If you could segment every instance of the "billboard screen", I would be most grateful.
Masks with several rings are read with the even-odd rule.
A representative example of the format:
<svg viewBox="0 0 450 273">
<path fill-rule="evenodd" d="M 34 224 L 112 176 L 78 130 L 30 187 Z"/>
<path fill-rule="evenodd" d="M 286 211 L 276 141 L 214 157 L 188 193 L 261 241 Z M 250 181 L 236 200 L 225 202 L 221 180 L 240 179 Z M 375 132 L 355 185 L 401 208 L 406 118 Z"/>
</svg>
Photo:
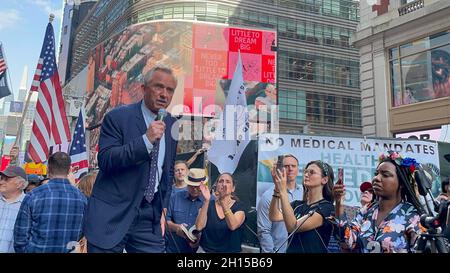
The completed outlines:
<svg viewBox="0 0 450 273">
<path fill-rule="evenodd" d="M 85 79 L 86 93 L 86 128 L 94 128 L 101 124 L 106 113 L 117 106 L 138 102 L 143 98 L 142 80 L 145 73 L 156 65 L 163 65 L 172 68 L 179 83 L 168 109 L 174 116 L 201 116 L 206 119 L 214 117 L 224 104 L 240 51 L 243 65 L 243 73 L 249 110 L 253 110 L 250 119 L 252 131 L 265 130 L 270 113 L 271 106 L 277 105 L 276 74 L 276 31 L 233 27 L 222 24 L 205 23 L 190 21 L 155 21 L 147 23 L 132 25 L 98 45 L 91 52 L 86 69 L 81 78 Z M 95 162 L 95 148 L 98 142 L 99 130 L 91 130 L 89 140 L 90 162 Z M 255 110 L 261 106 L 267 106 L 261 116 Z M 189 151 L 189 148 L 183 148 L 186 143 L 180 140 L 181 151 Z M 200 137 L 200 141 L 207 143 L 209 139 Z"/>
<path fill-rule="evenodd" d="M 228 87 L 236 65 L 239 50 L 242 56 L 244 77 L 248 90 L 248 105 L 276 105 L 276 91 L 275 87 L 276 71 L 276 31 L 239 28 L 218 24 L 170 21 L 159 21 L 131 26 L 95 47 L 89 58 L 87 82 L 87 99 L 86 106 L 88 127 L 101 123 L 106 112 L 115 107 L 139 101 L 143 96 L 141 83 L 143 75 L 158 63 L 172 68 L 178 80 L 178 85 L 168 110 L 175 115 L 199 115 L 209 117 L 215 116 L 215 105 L 221 107 L 224 103 Z"/>
</svg>

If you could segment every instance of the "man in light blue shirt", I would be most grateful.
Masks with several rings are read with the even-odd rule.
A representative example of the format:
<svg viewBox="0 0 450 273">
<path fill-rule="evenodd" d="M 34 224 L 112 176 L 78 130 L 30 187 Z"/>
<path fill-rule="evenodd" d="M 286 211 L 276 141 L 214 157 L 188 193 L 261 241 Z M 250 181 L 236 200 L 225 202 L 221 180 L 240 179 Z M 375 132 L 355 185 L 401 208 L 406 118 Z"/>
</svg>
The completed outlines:
<svg viewBox="0 0 450 273">
<path fill-rule="evenodd" d="M 257 228 L 258 238 L 260 242 L 261 252 L 266 253 L 276 252 L 277 249 L 279 253 L 285 253 L 287 248 L 287 242 L 286 242 L 288 235 L 284 221 L 272 222 L 269 218 L 269 208 L 274 188 L 274 184 L 270 188 L 263 193 L 257 206 Z M 296 184 L 296 179 L 299 173 L 299 166 L 297 158 L 294 156 L 289 154 L 284 156 L 283 165 L 287 173 L 287 185 L 289 200 L 291 203 L 295 200 L 302 200 L 303 190 L 302 186 Z"/>
<path fill-rule="evenodd" d="M 19 210 L 25 195 L 23 191 L 27 186 L 28 184 L 25 171 L 20 167 L 9 166 L 4 172 L 0 172 L 0 253 L 14 253 L 14 227 Z"/>
</svg>

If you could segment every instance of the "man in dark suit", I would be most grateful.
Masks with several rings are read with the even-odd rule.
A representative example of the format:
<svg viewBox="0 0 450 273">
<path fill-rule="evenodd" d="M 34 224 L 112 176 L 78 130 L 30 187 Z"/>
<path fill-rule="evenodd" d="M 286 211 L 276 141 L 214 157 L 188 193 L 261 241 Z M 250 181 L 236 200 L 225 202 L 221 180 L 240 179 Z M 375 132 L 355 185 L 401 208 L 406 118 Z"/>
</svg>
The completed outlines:
<svg viewBox="0 0 450 273">
<path fill-rule="evenodd" d="M 119 107 L 112 110 L 105 116 L 100 133 L 98 159 L 100 168 L 86 212 L 84 232 L 88 242 L 88 252 L 100 253 L 109 252 L 113 253 L 126 251 L 131 252 L 164 252 L 164 226 L 161 216 L 163 207 L 167 207 L 168 200 L 170 196 L 177 142 L 170 132 L 176 119 L 168 115 L 163 121 L 156 119 L 159 109 L 166 108 L 171 102 L 177 83 L 176 79 L 171 69 L 162 67 L 155 67 L 144 76 L 144 100 L 138 103 Z"/>
</svg>

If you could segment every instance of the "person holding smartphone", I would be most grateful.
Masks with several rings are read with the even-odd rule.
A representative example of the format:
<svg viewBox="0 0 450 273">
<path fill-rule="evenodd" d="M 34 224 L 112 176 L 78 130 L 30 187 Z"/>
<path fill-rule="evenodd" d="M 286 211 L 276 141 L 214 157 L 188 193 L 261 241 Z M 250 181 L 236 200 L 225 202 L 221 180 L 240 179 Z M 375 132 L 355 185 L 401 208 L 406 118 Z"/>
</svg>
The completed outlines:
<svg viewBox="0 0 450 273">
<path fill-rule="evenodd" d="M 344 203 L 345 194 L 346 192 L 344 183 L 339 180 L 336 183 L 333 188 L 333 192 L 335 203 L 335 213 L 336 217 L 343 217 L 345 214 L 345 218 L 352 219 L 357 213 L 366 211 L 372 204 L 375 200 L 376 197 L 373 191 L 372 184 L 370 181 L 366 181 L 360 184 L 360 191 L 361 195 L 360 202 L 361 206 L 349 207 L 351 206 L 345 206 Z"/>
<path fill-rule="evenodd" d="M 261 253 L 269 253 L 274 252 L 285 253 L 287 248 L 286 239 L 287 241 L 288 233 L 283 220 L 277 221 L 271 221 L 269 218 L 269 207 L 274 193 L 275 185 L 267 189 L 261 196 L 257 205 L 257 233 L 260 244 Z M 286 192 L 290 203 L 296 200 L 302 200 L 303 189 L 300 183 L 297 183 L 297 178 L 299 174 L 299 163 L 297 158 L 291 154 L 278 156 L 277 167 L 281 172 L 284 168 L 286 171 Z"/>
<path fill-rule="evenodd" d="M 304 172 L 304 188 L 303 201 L 299 201 L 289 202 L 286 190 L 287 181 L 286 176 L 286 170 L 280 171 L 275 168 L 272 169 L 272 175 L 275 186 L 273 197 L 270 206 L 269 216 L 271 221 L 284 221 L 287 231 L 293 235 L 287 250 L 288 253 L 328 253 L 328 246 L 332 231 L 332 224 L 327 220 L 334 213 L 333 198 L 332 192 L 334 177 L 333 170 L 330 165 L 320 160 L 310 161 L 305 167 Z M 281 203 L 281 211 L 278 205 L 280 199 Z"/>
</svg>

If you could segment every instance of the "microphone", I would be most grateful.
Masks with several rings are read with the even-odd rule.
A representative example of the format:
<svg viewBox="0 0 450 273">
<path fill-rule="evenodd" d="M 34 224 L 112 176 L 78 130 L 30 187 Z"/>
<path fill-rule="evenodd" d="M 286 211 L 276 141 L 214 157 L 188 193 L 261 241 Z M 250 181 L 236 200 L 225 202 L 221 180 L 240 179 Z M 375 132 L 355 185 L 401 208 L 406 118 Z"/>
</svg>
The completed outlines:
<svg viewBox="0 0 450 273">
<path fill-rule="evenodd" d="M 155 120 L 158 121 L 163 121 L 163 120 L 167 115 L 167 111 L 163 108 L 162 108 L 158 110 L 158 112 L 157 116 Z"/>
<path fill-rule="evenodd" d="M 157 116 L 155 120 L 156 121 L 163 121 L 164 119 L 167 115 L 167 111 L 163 108 L 162 108 L 158 110 Z M 155 143 L 159 142 L 159 139 L 157 139 Z"/>
<path fill-rule="evenodd" d="M 414 172 L 414 177 L 417 183 L 418 189 L 420 195 L 425 196 L 427 195 L 428 189 L 432 189 L 432 182 L 433 178 L 432 178 L 431 174 L 430 174 L 424 170 L 422 166 L 418 166 L 420 167 Z"/>
<path fill-rule="evenodd" d="M 440 221 L 436 217 L 428 216 L 425 214 L 420 217 L 420 223 L 423 227 L 428 228 L 436 228 L 440 226 Z"/>
<path fill-rule="evenodd" d="M 303 216 L 307 216 L 295 229 L 287 238 L 278 248 L 274 247 L 273 251 L 275 251 L 272 253 L 278 253 L 285 244 L 295 235 L 297 231 L 317 210 L 317 208 L 314 208 L 314 209 L 310 211 L 306 214 Z M 290 242 L 288 245 L 289 246 Z"/>
</svg>

